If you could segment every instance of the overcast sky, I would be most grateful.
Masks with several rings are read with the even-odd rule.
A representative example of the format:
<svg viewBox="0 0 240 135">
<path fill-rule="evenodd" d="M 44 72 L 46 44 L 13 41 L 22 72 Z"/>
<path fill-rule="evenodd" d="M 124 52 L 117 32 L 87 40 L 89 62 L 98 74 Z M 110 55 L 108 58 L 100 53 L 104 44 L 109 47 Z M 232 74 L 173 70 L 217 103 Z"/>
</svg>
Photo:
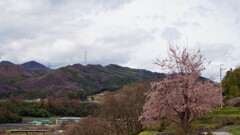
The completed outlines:
<svg viewBox="0 0 240 135">
<path fill-rule="evenodd" d="M 155 58 L 161 59 L 167 57 L 166 52 L 169 40 L 175 41 L 192 49 L 201 49 L 204 53 L 207 60 L 212 62 L 204 73 L 205 77 L 212 77 L 216 80 L 219 79 L 219 65 L 223 63 L 225 68 L 235 67 L 240 64 L 240 0 L 0 0 L 0 60 L 7 60 L 17 64 L 32 60 L 37 61 L 55 68 L 71 64 L 78 63 L 84 64 L 84 52 L 87 52 L 87 63 L 105 65 L 113 63 L 134 68 L 140 68 L 160 72 L 159 67 L 153 64 Z M 185 42 L 188 41 L 188 46 Z"/>
</svg>

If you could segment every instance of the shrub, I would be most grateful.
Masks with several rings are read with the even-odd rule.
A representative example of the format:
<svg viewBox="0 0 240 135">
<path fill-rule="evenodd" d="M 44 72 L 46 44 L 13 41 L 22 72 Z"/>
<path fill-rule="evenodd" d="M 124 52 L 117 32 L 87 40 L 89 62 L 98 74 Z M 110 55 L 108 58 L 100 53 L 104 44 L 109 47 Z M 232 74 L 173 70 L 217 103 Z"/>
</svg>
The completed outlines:
<svg viewBox="0 0 240 135">
<path fill-rule="evenodd" d="M 9 111 L 4 108 L 0 107 L 0 123 L 18 123 L 22 122 L 22 118 L 20 116 L 16 115 Z"/>
</svg>

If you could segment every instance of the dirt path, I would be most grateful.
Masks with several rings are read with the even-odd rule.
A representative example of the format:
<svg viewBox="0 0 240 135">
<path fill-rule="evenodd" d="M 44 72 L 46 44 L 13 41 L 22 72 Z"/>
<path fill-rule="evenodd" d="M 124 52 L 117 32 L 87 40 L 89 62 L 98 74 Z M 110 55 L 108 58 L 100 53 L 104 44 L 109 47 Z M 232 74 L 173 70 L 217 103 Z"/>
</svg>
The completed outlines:
<svg viewBox="0 0 240 135">
<path fill-rule="evenodd" d="M 213 133 L 217 135 L 232 135 L 232 134 L 227 132 L 227 131 L 240 128 L 240 126 L 226 126 L 228 127 L 224 127 L 220 129 L 214 131 Z"/>
<path fill-rule="evenodd" d="M 220 129 L 215 130 L 215 132 L 225 132 L 231 130 L 240 128 L 240 126 L 226 126 L 228 127 L 224 127 Z"/>
<path fill-rule="evenodd" d="M 213 132 L 214 135 L 233 135 L 233 134 L 226 132 Z"/>
</svg>

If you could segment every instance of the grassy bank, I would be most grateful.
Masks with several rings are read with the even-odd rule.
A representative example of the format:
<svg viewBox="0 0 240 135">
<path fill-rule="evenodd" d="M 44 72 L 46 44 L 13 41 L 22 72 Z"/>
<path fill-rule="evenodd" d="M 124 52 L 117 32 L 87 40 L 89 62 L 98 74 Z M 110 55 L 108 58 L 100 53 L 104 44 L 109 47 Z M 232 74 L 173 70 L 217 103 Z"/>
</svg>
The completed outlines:
<svg viewBox="0 0 240 135">
<path fill-rule="evenodd" d="M 228 132 L 233 134 L 234 135 L 240 135 L 240 129 L 232 129 L 234 130 L 229 130 Z"/>
<path fill-rule="evenodd" d="M 209 113 L 209 114 L 204 116 L 200 118 L 196 121 L 193 123 L 193 127 L 197 130 L 206 130 L 204 131 L 210 130 L 214 130 L 228 126 L 236 126 L 240 125 L 240 108 L 216 108 L 218 109 L 214 109 L 213 112 Z M 235 131 L 236 130 L 232 131 L 235 132 Z M 237 129 L 236 131 L 238 131 Z"/>
<path fill-rule="evenodd" d="M 240 108 L 235 107 L 233 108 L 219 108 L 215 109 L 210 113 L 204 116 L 199 118 L 194 122 L 192 126 L 192 130 L 195 132 L 199 132 L 214 131 L 217 129 L 220 129 L 226 127 L 230 127 L 226 129 L 231 129 L 231 127 L 238 127 L 238 126 L 240 127 Z M 169 127 L 165 127 L 165 130 L 161 130 L 161 131 L 168 132 L 175 132 L 175 128 L 177 128 L 173 125 Z M 240 128 L 239 128 L 235 129 L 229 130 L 229 132 L 235 135 L 240 135 Z M 163 127 L 157 127 L 159 128 L 155 128 L 154 131 L 158 131 L 158 130 Z M 152 133 L 150 132 L 144 132 L 144 135 L 147 134 Z"/>
</svg>

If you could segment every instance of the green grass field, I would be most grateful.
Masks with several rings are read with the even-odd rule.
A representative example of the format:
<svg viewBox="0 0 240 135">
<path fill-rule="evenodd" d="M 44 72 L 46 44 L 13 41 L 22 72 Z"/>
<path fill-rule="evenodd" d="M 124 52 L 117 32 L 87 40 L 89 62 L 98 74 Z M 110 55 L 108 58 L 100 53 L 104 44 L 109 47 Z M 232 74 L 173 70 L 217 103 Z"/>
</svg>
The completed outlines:
<svg viewBox="0 0 240 135">
<path fill-rule="evenodd" d="M 233 134 L 234 135 L 240 135 L 240 129 L 236 129 L 232 130 L 228 131 L 228 132 Z"/>
<path fill-rule="evenodd" d="M 46 117 L 48 118 L 40 117 L 23 117 L 23 122 L 28 122 L 35 121 L 48 120 L 52 121 L 54 124 L 56 120 L 57 119 L 61 117 Z"/>
</svg>

